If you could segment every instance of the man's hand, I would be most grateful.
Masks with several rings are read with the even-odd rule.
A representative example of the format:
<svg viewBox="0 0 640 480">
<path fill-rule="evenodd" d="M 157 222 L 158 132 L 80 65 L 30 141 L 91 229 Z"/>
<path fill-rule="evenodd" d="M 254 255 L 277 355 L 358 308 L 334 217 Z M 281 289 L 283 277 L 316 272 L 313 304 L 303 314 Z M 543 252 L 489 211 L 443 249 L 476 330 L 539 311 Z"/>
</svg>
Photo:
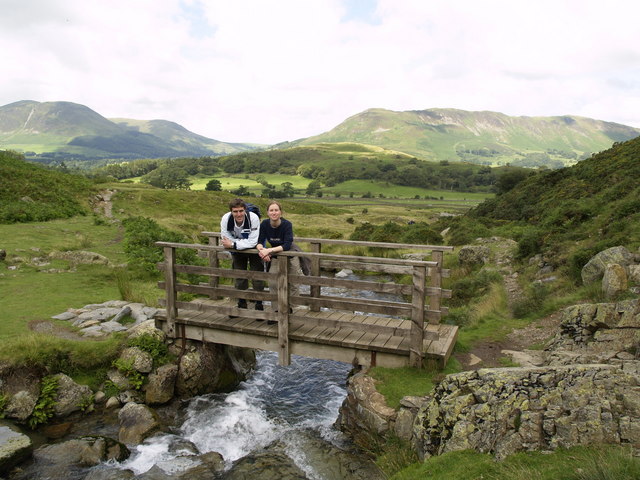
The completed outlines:
<svg viewBox="0 0 640 480">
<path fill-rule="evenodd" d="M 234 242 L 230 239 L 226 237 L 223 237 L 222 239 L 222 243 L 225 248 L 233 248 Z"/>
</svg>

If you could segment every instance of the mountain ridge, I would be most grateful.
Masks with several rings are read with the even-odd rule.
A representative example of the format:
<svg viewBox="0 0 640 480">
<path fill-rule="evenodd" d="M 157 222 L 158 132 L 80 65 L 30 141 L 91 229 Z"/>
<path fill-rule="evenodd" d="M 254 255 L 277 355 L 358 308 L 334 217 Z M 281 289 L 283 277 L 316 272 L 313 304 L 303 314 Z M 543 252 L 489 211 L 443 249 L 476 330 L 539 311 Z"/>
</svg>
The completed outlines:
<svg viewBox="0 0 640 480">
<path fill-rule="evenodd" d="M 119 158 L 126 159 L 218 155 L 234 153 L 256 149 L 256 145 L 224 142 L 193 133 L 176 123 L 165 120 L 135 120 L 120 118 L 111 120 L 83 105 L 71 102 L 39 102 L 28 100 L 23 100 L 0 107 L 0 147 L 24 152 L 28 158 L 95 160 L 107 158 Z"/>
<path fill-rule="evenodd" d="M 70 102 L 40 102 L 23 100 L 0 107 L 0 148 L 23 152 L 27 158 L 44 162 L 75 160 L 95 162 L 114 159 L 165 158 L 229 155 L 265 148 L 278 149 L 327 143 L 354 143 L 380 147 L 414 156 L 422 160 L 466 162 L 492 166 L 507 165 L 556 168 L 570 166 L 619 142 L 640 136 L 640 129 L 620 124 L 571 115 L 547 117 L 510 116 L 498 112 L 437 108 L 399 112 L 380 108 L 372 108 L 351 116 L 329 131 L 313 136 L 270 146 L 247 143 L 228 143 L 198 135 L 169 120 L 138 120 L 126 118 L 109 119 L 83 105 Z"/>
<path fill-rule="evenodd" d="M 610 147 L 614 142 L 625 141 L 640 135 L 640 129 L 616 123 L 572 115 L 546 117 L 510 116 L 498 112 L 435 108 L 422 110 L 412 110 L 399 112 L 378 108 L 372 108 L 354 115 L 327 132 L 291 142 L 288 146 L 322 143 L 353 142 L 382 146 L 431 160 L 471 161 L 475 163 L 494 164 L 504 164 L 519 160 L 526 161 L 528 155 L 535 153 L 565 158 L 562 166 L 566 166 L 590 155 Z"/>
</svg>

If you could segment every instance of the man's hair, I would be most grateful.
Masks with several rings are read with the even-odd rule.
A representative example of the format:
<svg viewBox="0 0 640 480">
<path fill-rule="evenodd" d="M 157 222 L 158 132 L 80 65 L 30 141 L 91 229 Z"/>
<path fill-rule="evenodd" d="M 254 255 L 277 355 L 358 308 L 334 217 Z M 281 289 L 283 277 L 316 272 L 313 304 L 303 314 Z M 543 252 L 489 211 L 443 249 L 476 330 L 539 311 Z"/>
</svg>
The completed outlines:
<svg viewBox="0 0 640 480">
<path fill-rule="evenodd" d="M 235 198 L 229 202 L 229 210 L 231 210 L 234 208 L 243 207 L 246 211 L 246 206 L 245 201 L 239 198 Z"/>
</svg>

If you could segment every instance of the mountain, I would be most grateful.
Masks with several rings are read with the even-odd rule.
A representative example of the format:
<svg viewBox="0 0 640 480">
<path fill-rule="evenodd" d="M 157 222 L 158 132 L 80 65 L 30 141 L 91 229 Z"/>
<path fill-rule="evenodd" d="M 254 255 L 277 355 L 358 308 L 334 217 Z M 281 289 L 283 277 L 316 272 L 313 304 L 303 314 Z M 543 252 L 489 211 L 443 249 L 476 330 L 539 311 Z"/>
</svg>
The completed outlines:
<svg viewBox="0 0 640 480">
<path fill-rule="evenodd" d="M 0 148 L 25 152 L 26 157 L 44 161 L 57 159 L 96 160 L 110 158 L 132 159 L 139 158 L 163 158 L 228 154 L 257 149 L 257 145 L 223 142 L 198 135 L 173 122 L 162 120 L 143 121 L 126 119 L 107 119 L 86 106 L 69 102 L 37 102 L 28 100 L 17 102 L 0 107 Z"/>
<path fill-rule="evenodd" d="M 640 129 L 619 124 L 575 116 L 537 117 L 515 117 L 495 112 L 477 112 L 452 109 L 432 109 L 399 112 L 381 109 L 370 109 L 349 118 L 328 132 L 277 146 L 282 147 L 323 143 L 350 142 L 381 146 L 388 149 L 404 152 L 426 160 L 464 161 L 488 165 L 510 164 L 530 167 L 545 166 L 554 168 L 571 165 L 593 153 L 609 148 L 614 142 L 625 141 L 640 135 Z"/>
</svg>

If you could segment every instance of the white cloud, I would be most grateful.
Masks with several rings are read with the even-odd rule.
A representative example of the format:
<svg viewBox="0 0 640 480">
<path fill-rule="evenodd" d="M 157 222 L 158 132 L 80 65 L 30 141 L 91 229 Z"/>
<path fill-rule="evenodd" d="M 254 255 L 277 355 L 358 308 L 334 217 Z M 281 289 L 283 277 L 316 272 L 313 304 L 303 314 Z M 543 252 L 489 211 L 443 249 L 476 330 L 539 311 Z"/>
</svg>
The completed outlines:
<svg viewBox="0 0 640 480">
<path fill-rule="evenodd" d="M 173 120 L 197 133 L 224 141 L 273 143 L 322 133 L 363 109 L 377 107 L 403 111 L 436 107 L 499 111 L 512 115 L 582 115 L 640 127 L 640 32 L 636 25 L 640 6 L 630 0 L 580 0 L 524 2 L 515 0 L 377 0 L 271 0 L 246 0 L 231 2 L 220 0 L 113 0 L 106 2 L 71 0 L 0 0 L 0 60 L 4 69 L 0 81 L 0 105 L 24 99 L 43 101 L 64 100 L 84 104 L 105 116 Z"/>
</svg>

